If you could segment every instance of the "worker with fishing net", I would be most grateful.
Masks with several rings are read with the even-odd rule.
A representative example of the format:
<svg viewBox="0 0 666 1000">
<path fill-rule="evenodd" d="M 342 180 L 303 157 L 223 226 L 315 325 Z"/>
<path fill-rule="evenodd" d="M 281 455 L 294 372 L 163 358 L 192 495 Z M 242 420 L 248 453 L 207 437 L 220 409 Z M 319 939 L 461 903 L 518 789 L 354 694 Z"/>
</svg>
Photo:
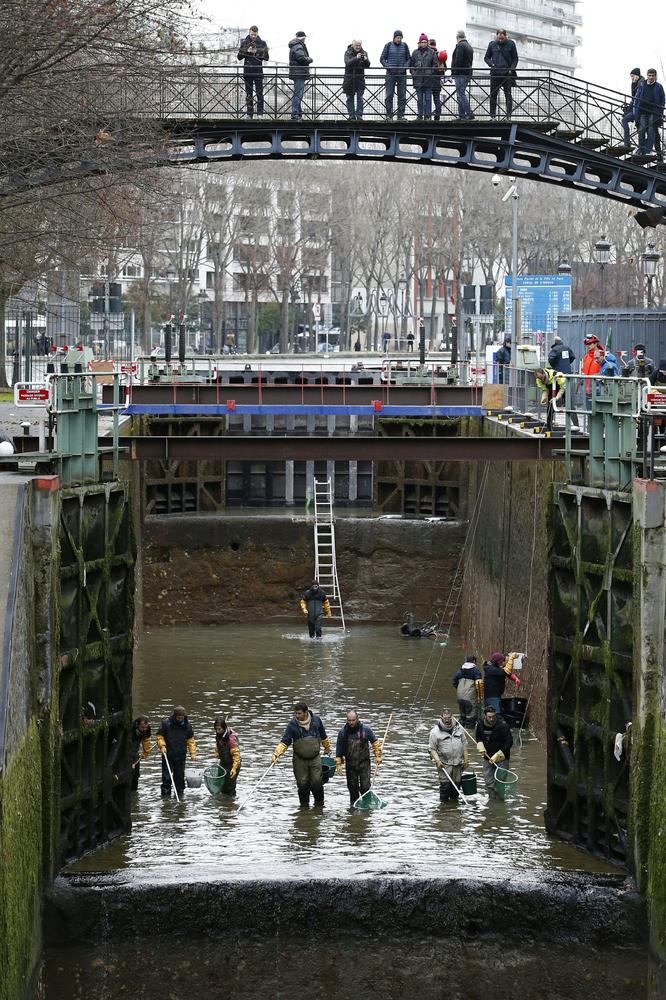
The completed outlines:
<svg viewBox="0 0 666 1000">
<path fill-rule="evenodd" d="M 322 746 L 326 755 L 330 754 L 331 745 L 320 717 L 310 710 L 304 701 L 298 701 L 294 707 L 294 716 L 289 722 L 281 739 L 272 755 L 273 766 L 293 743 L 293 768 L 300 803 L 303 808 L 308 808 L 311 793 L 316 806 L 324 806 L 324 792 L 320 751 Z"/>
<path fill-rule="evenodd" d="M 350 795 L 351 806 L 370 789 L 371 779 L 370 748 L 372 748 L 376 766 L 379 767 L 382 761 L 382 753 L 381 744 L 370 727 L 360 721 L 358 713 L 354 708 L 347 711 L 346 724 L 339 731 L 336 743 L 336 771 L 341 776 L 344 762 L 346 774 L 347 787 Z"/>
<path fill-rule="evenodd" d="M 468 756 L 465 731 L 459 722 L 454 720 L 452 713 L 448 708 L 444 708 L 439 719 L 431 731 L 429 738 L 429 753 L 438 771 L 440 795 L 440 801 L 444 802 L 450 799 L 458 799 L 463 771 L 467 768 Z"/>
</svg>

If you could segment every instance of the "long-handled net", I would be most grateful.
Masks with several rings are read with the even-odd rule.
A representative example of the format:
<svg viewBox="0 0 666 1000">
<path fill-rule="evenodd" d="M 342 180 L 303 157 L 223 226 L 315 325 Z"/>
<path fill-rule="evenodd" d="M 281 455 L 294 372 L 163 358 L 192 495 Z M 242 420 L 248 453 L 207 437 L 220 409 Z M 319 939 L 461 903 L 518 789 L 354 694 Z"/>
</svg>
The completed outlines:
<svg viewBox="0 0 666 1000">
<path fill-rule="evenodd" d="M 364 810 L 383 809 L 389 804 L 373 791 L 373 786 L 377 777 L 380 765 L 378 763 L 375 768 L 371 782 L 370 789 L 361 795 L 353 804 L 353 809 Z M 395 713 L 391 713 L 387 725 L 381 745 L 381 752 L 383 757 L 384 746 L 394 714 Z"/>
</svg>

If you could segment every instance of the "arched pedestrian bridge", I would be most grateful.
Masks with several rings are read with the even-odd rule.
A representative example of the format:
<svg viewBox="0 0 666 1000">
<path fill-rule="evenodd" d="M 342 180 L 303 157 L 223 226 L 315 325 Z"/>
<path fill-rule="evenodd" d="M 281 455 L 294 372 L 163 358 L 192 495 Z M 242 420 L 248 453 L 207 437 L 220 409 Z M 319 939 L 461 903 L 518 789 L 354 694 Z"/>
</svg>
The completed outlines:
<svg viewBox="0 0 666 1000">
<path fill-rule="evenodd" d="M 340 69 L 317 69 L 307 78 L 299 121 L 291 120 L 293 83 L 286 68 L 268 69 L 263 75 L 264 115 L 249 118 L 243 70 L 220 66 L 180 65 L 167 68 L 125 71 L 118 67 L 90 70 L 89 90 L 93 96 L 85 112 L 91 133 L 91 157 L 84 162 L 20 167 L 0 180 L 0 194 L 8 194 L 20 187 L 48 184 L 70 177 L 115 169 L 113 148 L 127 139 L 126 156 L 134 166 L 150 162 L 184 163 L 264 158 L 376 160 L 428 164 L 511 174 L 591 192 L 639 208 L 654 209 L 642 225 L 660 222 L 659 208 L 666 208 L 666 169 L 654 154 L 643 156 L 623 145 L 622 116 L 628 96 L 561 74 L 545 71 L 520 72 L 513 88 L 511 117 L 490 118 L 490 73 L 476 69 L 467 89 L 474 120 L 459 120 L 454 82 L 449 75 L 442 80 L 442 120 L 416 121 L 416 96 L 409 77 L 404 119 L 389 118 L 385 112 L 385 73 L 367 72 L 362 120 L 349 120 Z M 161 148 L 135 150 L 127 137 L 140 122 L 156 127 Z M 505 111 L 501 91 L 498 114 Z"/>
</svg>

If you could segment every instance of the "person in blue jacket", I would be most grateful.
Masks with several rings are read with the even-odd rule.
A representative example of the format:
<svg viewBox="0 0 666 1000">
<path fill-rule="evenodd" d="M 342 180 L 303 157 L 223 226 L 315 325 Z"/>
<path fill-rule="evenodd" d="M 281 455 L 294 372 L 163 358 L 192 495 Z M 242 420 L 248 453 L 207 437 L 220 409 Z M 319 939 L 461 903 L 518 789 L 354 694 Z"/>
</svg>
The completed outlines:
<svg viewBox="0 0 666 1000">
<path fill-rule="evenodd" d="M 403 32 L 397 28 L 391 41 L 386 43 L 380 57 L 380 64 L 386 68 L 385 99 L 385 105 L 386 115 L 389 119 L 393 117 L 393 100 L 397 89 L 397 116 L 398 120 L 404 120 L 406 107 L 407 70 L 411 62 L 411 54 L 408 46 L 403 40 Z"/>
<path fill-rule="evenodd" d="M 638 155 L 643 156 L 650 155 L 655 147 L 659 128 L 663 122 L 664 110 L 666 97 L 663 86 L 657 81 L 657 71 L 651 67 L 646 74 L 646 79 L 639 84 L 634 100 L 634 118 L 637 124 L 638 134 Z"/>
<path fill-rule="evenodd" d="M 302 102 L 306 81 L 310 74 L 310 66 L 313 61 L 309 54 L 305 41 L 306 33 L 302 31 L 298 31 L 289 43 L 289 77 L 293 82 L 294 88 L 291 107 L 291 120 L 300 120 L 302 116 Z"/>
<path fill-rule="evenodd" d="M 341 776 L 343 763 L 345 763 L 347 787 L 350 795 L 350 802 L 352 807 L 360 796 L 370 789 L 371 779 L 370 746 L 372 748 L 376 766 L 380 766 L 382 759 L 381 742 L 376 738 L 371 728 L 360 721 L 357 710 L 351 709 L 347 713 L 346 724 L 339 731 L 336 743 L 336 772 Z"/>
<path fill-rule="evenodd" d="M 299 800 L 302 808 L 308 808 L 310 795 L 312 793 L 315 806 L 324 806 L 324 788 L 322 778 L 322 769 L 320 749 L 324 749 L 325 754 L 330 755 L 331 745 L 320 717 L 311 711 L 303 700 L 294 705 L 294 716 L 288 724 L 283 735 L 272 756 L 272 764 L 275 765 L 288 748 L 293 743 L 293 770 L 297 785 Z"/>
<path fill-rule="evenodd" d="M 564 344 L 562 338 L 556 335 L 553 339 L 548 356 L 548 366 L 554 370 L 563 374 L 569 375 L 573 373 L 573 367 L 576 357 L 571 348 Z"/>
</svg>

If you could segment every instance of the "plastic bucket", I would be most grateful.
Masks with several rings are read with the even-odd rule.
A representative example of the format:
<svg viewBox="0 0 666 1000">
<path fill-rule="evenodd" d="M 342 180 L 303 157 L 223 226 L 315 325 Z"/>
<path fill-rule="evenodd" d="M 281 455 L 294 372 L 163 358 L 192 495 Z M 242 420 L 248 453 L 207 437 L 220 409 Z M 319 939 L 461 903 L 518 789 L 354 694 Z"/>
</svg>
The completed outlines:
<svg viewBox="0 0 666 1000">
<path fill-rule="evenodd" d="M 328 756 L 322 756 L 321 760 L 322 766 L 322 783 L 326 784 L 330 778 L 335 777 L 336 770 L 335 759 Z"/>
<path fill-rule="evenodd" d="M 527 723 L 527 699 L 523 698 L 503 698 L 501 701 L 501 714 L 509 726 L 513 728 L 519 728 Z"/>
<path fill-rule="evenodd" d="M 477 783 L 476 774 L 472 771 L 463 771 L 461 778 L 461 789 L 464 795 L 471 795 L 477 793 Z"/>
<path fill-rule="evenodd" d="M 210 794 L 215 795 L 222 792 L 226 781 L 227 773 L 225 769 L 220 764 L 212 764 L 203 771 L 203 780 Z"/>
<path fill-rule="evenodd" d="M 197 765 L 188 765 L 185 769 L 185 780 L 187 788 L 197 788 L 201 787 L 203 774 L 203 769 Z"/>
<path fill-rule="evenodd" d="M 518 779 L 518 775 L 514 772 L 504 768 L 497 768 L 495 775 L 495 791 L 499 798 L 506 799 L 512 796 L 515 790 Z"/>
</svg>

